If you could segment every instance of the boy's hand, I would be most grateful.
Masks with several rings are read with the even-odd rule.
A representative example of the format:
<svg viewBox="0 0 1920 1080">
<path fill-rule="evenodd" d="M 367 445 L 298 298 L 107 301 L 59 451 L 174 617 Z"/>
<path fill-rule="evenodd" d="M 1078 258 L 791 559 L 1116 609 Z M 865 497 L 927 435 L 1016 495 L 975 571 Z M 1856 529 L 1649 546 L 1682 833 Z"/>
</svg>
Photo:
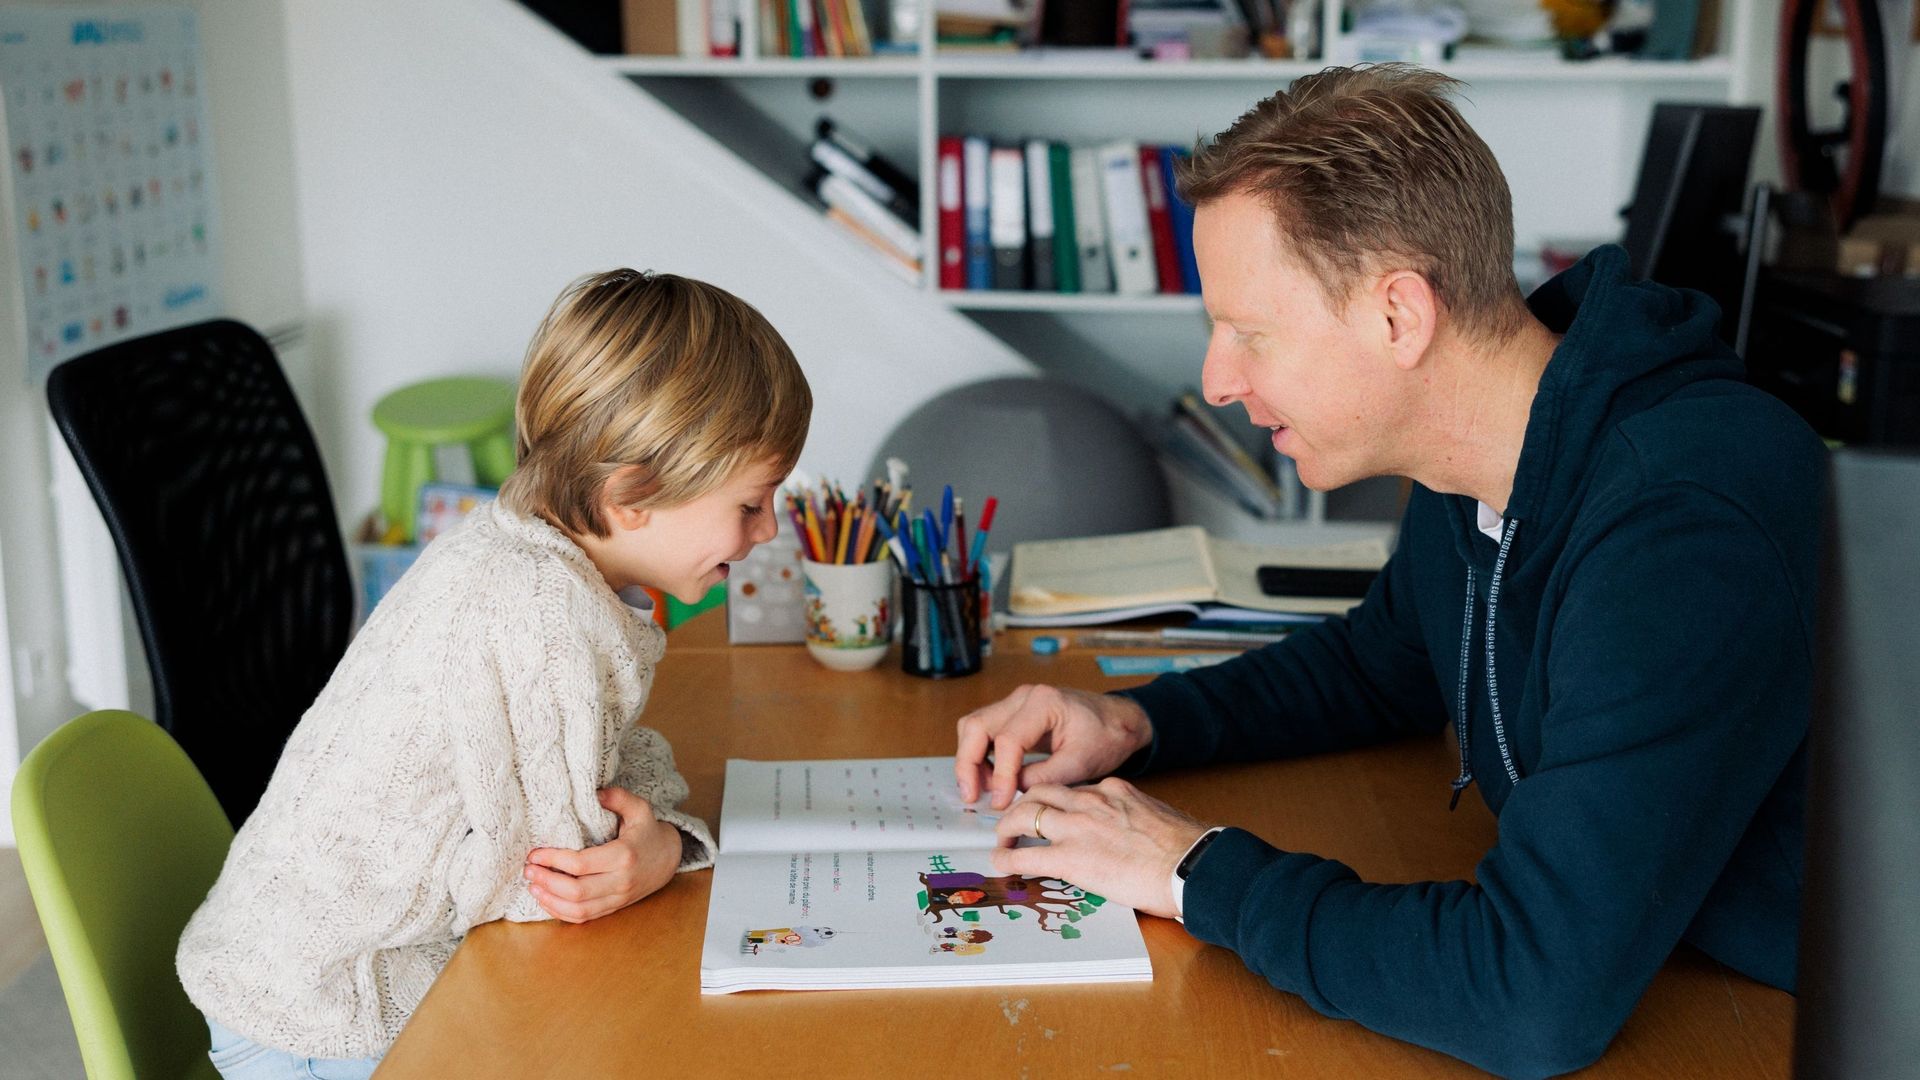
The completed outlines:
<svg viewBox="0 0 1920 1080">
<path fill-rule="evenodd" d="M 621 787 L 606 787 L 598 792 L 600 804 L 621 818 L 616 838 L 605 844 L 576 851 L 557 848 L 539 848 L 529 852 L 523 872 L 531 895 L 549 915 L 564 921 L 580 923 L 617 911 L 651 894 L 670 881 L 680 862 L 682 847 L 680 833 L 673 825 L 657 820 L 649 803 Z"/>
</svg>

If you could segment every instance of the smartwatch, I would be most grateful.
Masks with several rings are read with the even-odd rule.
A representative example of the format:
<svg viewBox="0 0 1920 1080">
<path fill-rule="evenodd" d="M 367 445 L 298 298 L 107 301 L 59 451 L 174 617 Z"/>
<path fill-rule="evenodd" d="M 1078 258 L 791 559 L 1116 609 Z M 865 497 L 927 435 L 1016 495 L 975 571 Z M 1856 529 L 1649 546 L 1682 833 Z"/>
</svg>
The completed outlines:
<svg viewBox="0 0 1920 1080">
<path fill-rule="evenodd" d="M 1187 880 L 1201 856 L 1224 827 L 1214 827 L 1206 832 L 1192 844 L 1176 866 L 1171 876 L 1170 885 L 1176 920 L 1184 923 L 1184 889 Z"/>
</svg>

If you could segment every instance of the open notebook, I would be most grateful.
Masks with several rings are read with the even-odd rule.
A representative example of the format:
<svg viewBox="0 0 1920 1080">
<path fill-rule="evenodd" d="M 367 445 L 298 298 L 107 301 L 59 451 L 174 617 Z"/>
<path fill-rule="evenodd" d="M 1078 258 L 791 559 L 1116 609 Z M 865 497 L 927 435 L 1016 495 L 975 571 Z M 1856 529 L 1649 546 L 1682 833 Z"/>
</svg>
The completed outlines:
<svg viewBox="0 0 1920 1080">
<path fill-rule="evenodd" d="M 728 761 L 714 877 L 701 965 L 701 992 L 708 995 L 755 989 L 897 988 L 1151 980 L 1151 967 L 1134 911 L 1062 881 L 998 875 L 990 865 L 997 814 L 959 802 L 950 757 L 832 761 Z"/>
<path fill-rule="evenodd" d="M 1197 525 L 1089 538 L 1028 542 L 1015 545 L 1009 589 L 1010 625 L 1070 625 L 1112 621 L 1169 611 L 1215 614 L 1214 604 L 1260 612 L 1325 616 L 1346 612 L 1360 599 L 1265 596 L 1257 580 L 1262 564 L 1301 568 L 1379 570 L 1391 554 L 1384 540 L 1371 539 L 1316 546 L 1273 547 L 1211 537 Z"/>
</svg>

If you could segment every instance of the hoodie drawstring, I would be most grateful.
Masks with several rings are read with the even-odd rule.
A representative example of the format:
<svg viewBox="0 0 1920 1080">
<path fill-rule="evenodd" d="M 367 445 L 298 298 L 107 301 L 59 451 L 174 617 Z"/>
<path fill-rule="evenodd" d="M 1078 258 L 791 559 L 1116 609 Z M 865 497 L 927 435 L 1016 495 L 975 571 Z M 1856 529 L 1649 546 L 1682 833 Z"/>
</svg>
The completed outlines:
<svg viewBox="0 0 1920 1080">
<path fill-rule="evenodd" d="M 1485 623 L 1485 656 L 1486 676 L 1496 742 L 1505 771 L 1511 783 L 1518 784 L 1519 776 L 1507 743 L 1497 685 L 1495 632 L 1498 600 L 1505 566 L 1517 528 L 1517 519 L 1507 520 L 1490 583 L 1488 604 Z M 1451 783 L 1450 811 L 1456 807 L 1462 792 L 1474 782 L 1469 757 L 1468 721 L 1468 671 L 1473 633 L 1473 617 L 1476 600 L 1475 575 L 1473 567 L 1468 565 L 1456 697 L 1456 732 L 1460 761 L 1460 773 Z"/>
</svg>

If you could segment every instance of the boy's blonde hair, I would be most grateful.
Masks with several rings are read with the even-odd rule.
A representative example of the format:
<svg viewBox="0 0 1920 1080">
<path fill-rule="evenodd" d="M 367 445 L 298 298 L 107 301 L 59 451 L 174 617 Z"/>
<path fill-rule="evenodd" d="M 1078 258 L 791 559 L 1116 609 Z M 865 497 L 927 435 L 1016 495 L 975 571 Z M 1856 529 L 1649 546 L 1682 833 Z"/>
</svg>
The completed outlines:
<svg viewBox="0 0 1920 1080">
<path fill-rule="evenodd" d="M 1261 101 L 1210 141 L 1202 141 L 1179 175 L 1181 193 L 1195 205 L 1243 192 L 1263 200 L 1298 261 L 1317 278 L 1333 309 L 1341 311 L 1361 275 L 1397 261 L 1425 276 L 1462 331 L 1469 336 L 1500 340 L 1520 329 L 1524 308 L 1513 272 L 1514 241 L 1510 190 L 1491 151 L 1447 98 L 1460 84 L 1450 77 L 1403 63 L 1325 69 Z"/>
<path fill-rule="evenodd" d="M 794 467 L 805 441 L 812 405 L 811 390 L 789 347 L 756 309 L 722 288 L 676 275 L 620 269 L 585 276 L 568 287 L 555 302 L 529 345 L 516 406 L 517 468 L 501 488 L 502 503 L 523 513 L 538 514 L 570 534 L 604 537 L 611 532 L 601 508 L 603 500 L 629 508 L 677 505 L 712 492 L 744 466 L 771 461 L 782 476 Z M 628 466 L 637 466 L 612 485 L 608 482 Z"/>
</svg>

